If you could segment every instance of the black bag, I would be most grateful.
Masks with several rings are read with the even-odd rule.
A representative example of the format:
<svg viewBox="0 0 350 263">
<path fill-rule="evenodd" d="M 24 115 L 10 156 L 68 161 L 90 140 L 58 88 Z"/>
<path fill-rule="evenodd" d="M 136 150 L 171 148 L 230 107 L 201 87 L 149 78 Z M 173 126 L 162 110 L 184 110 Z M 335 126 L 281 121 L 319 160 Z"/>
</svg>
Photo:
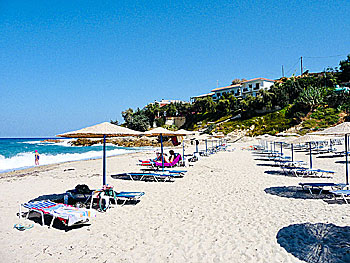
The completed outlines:
<svg viewBox="0 0 350 263">
<path fill-rule="evenodd" d="M 90 194 L 91 192 L 91 191 L 87 185 L 83 184 L 81 185 L 77 185 L 75 188 L 76 193 L 81 194 Z"/>
</svg>

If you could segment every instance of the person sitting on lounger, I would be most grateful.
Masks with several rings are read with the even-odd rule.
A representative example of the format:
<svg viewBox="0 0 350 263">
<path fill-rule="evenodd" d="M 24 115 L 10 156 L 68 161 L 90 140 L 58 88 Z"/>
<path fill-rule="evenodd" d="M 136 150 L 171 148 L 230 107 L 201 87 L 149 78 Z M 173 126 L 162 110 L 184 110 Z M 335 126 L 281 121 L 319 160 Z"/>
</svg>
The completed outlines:
<svg viewBox="0 0 350 263">
<path fill-rule="evenodd" d="M 172 163 L 175 159 L 176 155 L 174 151 L 172 150 L 170 150 L 169 153 L 169 157 L 168 159 L 164 157 L 164 162 L 167 163 Z"/>
</svg>

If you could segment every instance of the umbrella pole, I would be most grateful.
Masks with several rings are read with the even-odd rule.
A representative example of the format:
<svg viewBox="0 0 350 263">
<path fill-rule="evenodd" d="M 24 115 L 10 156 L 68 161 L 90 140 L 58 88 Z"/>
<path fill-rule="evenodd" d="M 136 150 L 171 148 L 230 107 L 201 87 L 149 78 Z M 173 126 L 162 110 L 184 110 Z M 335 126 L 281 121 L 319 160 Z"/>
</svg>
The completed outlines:
<svg viewBox="0 0 350 263">
<path fill-rule="evenodd" d="M 281 157 L 283 153 L 283 145 L 282 147 L 283 143 L 281 141 Z"/>
<path fill-rule="evenodd" d="M 162 134 L 160 134 L 161 142 L 161 149 L 162 163 L 162 170 L 164 173 L 164 163 L 163 148 L 163 139 Z"/>
<path fill-rule="evenodd" d="M 104 135 L 103 138 L 103 186 L 107 185 L 106 184 L 106 135 Z"/>
<path fill-rule="evenodd" d="M 207 154 L 207 139 L 205 139 L 205 142 L 206 152 Z"/>
<path fill-rule="evenodd" d="M 293 146 L 293 142 L 291 145 L 292 157 L 292 161 L 294 161 L 294 152 L 293 149 L 294 151 Z"/>
<path fill-rule="evenodd" d="M 346 182 L 347 186 L 349 184 L 348 171 L 348 136 L 349 135 L 345 134 L 345 150 L 346 164 L 345 162 L 346 168 Z"/>
<path fill-rule="evenodd" d="M 312 169 L 312 155 L 311 142 L 309 142 L 309 146 L 310 158 L 310 169 Z"/>
<path fill-rule="evenodd" d="M 276 151 L 275 142 L 273 142 L 273 151 L 275 152 Z"/>
<path fill-rule="evenodd" d="M 185 140 L 183 140 L 183 153 L 182 157 L 184 162 L 185 162 Z"/>
</svg>

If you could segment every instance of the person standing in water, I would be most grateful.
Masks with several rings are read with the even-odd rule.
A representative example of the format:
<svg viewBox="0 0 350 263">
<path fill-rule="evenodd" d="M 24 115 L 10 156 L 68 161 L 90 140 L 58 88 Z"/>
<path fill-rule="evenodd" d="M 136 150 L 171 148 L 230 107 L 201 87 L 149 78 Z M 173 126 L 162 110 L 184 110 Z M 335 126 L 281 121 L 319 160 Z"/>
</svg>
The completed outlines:
<svg viewBox="0 0 350 263">
<path fill-rule="evenodd" d="M 37 150 L 35 150 L 35 165 L 39 165 L 39 160 L 40 156 Z"/>
</svg>

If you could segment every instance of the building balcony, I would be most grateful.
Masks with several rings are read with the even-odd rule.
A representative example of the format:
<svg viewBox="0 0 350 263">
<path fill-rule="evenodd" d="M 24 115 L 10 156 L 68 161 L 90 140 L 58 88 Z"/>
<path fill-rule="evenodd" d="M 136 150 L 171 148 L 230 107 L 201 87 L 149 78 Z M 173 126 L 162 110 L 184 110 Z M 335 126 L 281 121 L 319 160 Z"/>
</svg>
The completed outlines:
<svg viewBox="0 0 350 263">
<path fill-rule="evenodd" d="M 256 91 L 260 89 L 260 87 L 255 87 L 254 86 L 253 91 Z"/>
<path fill-rule="evenodd" d="M 242 93 L 248 93 L 252 91 L 248 88 L 243 88 Z"/>
</svg>

